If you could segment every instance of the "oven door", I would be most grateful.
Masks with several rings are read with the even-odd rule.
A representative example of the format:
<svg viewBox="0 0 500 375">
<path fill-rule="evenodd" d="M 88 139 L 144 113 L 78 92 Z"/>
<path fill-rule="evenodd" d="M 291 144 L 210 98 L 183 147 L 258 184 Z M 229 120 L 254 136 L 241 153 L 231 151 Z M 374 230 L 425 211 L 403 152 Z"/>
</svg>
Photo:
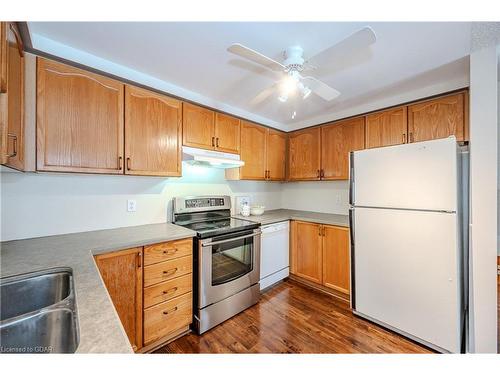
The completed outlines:
<svg viewBox="0 0 500 375">
<path fill-rule="evenodd" d="M 259 282 L 260 276 L 260 229 L 242 232 L 219 236 L 200 241 L 199 284 L 199 308 L 203 308 L 207 306 L 222 300 L 243 290 Z"/>
</svg>

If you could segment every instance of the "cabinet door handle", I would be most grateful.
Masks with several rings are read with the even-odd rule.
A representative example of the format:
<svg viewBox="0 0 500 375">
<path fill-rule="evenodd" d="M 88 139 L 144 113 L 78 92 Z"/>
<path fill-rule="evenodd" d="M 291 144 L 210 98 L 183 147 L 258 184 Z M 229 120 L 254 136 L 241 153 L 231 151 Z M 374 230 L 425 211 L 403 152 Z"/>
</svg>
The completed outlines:
<svg viewBox="0 0 500 375">
<path fill-rule="evenodd" d="M 322 168 L 320 171 L 320 178 L 324 178 L 324 171 Z"/>
<path fill-rule="evenodd" d="M 164 313 L 162 314 L 167 315 L 174 312 L 178 310 L 178 309 L 177 305 L 176 307 L 170 310 L 166 310 L 162 312 Z"/>
<path fill-rule="evenodd" d="M 320 176 L 320 171 L 318 168 L 317 173 L 317 177 L 319 180 Z"/>
<path fill-rule="evenodd" d="M 121 155 L 118 159 L 119 164 L 118 169 L 118 170 L 122 170 L 123 168 L 123 158 Z"/>
<path fill-rule="evenodd" d="M 326 233 L 326 228 L 324 225 L 322 228 L 322 236 L 324 237 Z"/>
<path fill-rule="evenodd" d="M 409 143 L 413 143 L 414 141 L 413 133 L 411 131 L 409 134 Z"/>
<path fill-rule="evenodd" d="M 13 153 L 9 154 L 6 155 L 9 157 L 13 157 L 17 156 L 17 142 L 18 138 L 16 134 L 9 133 L 8 132 L 7 137 L 13 138 Z"/>
<path fill-rule="evenodd" d="M 406 142 L 406 134 L 403 134 L 402 137 L 402 143 L 405 144 Z"/>
<path fill-rule="evenodd" d="M 129 170 L 131 170 L 131 166 L 130 165 L 131 161 L 130 157 L 127 157 L 126 160 L 126 166 L 127 170 L 131 171 Z"/>
<path fill-rule="evenodd" d="M 211 140 L 212 147 L 215 147 L 215 137 L 212 137 Z"/>
<path fill-rule="evenodd" d="M 137 253 L 138 263 L 138 268 L 141 268 L 142 266 L 142 253 L 140 252 Z"/>
<path fill-rule="evenodd" d="M 219 145 L 219 139 L 217 136 L 216 141 L 216 146 L 218 149 Z"/>
<path fill-rule="evenodd" d="M 318 235 L 321 236 L 322 236 L 322 227 L 320 224 L 318 227 Z"/>
</svg>

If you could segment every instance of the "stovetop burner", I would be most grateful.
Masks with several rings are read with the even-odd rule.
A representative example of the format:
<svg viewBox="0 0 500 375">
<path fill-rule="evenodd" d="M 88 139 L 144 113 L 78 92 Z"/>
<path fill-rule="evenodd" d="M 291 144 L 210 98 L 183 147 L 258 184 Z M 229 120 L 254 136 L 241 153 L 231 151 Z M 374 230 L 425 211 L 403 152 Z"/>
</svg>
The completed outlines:
<svg viewBox="0 0 500 375">
<path fill-rule="evenodd" d="M 175 224 L 179 225 L 192 230 L 196 231 L 199 238 L 206 238 L 224 234 L 247 230 L 251 230 L 259 227 L 261 224 L 250 221 L 230 217 L 216 220 L 193 222 L 175 222 Z"/>
</svg>

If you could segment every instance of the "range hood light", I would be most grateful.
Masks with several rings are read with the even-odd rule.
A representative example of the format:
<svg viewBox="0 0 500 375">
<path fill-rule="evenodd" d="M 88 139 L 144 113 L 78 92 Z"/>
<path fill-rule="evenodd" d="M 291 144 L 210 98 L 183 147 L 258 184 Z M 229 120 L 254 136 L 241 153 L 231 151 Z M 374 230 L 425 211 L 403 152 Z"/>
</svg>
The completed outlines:
<svg viewBox="0 0 500 375">
<path fill-rule="evenodd" d="M 245 163 L 240 160 L 240 156 L 235 154 L 226 153 L 215 151 L 206 150 L 184 146 L 182 149 L 183 151 L 183 160 L 193 165 L 199 165 L 225 169 L 230 168 L 235 168 L 243 166 Z"/>
</svg>

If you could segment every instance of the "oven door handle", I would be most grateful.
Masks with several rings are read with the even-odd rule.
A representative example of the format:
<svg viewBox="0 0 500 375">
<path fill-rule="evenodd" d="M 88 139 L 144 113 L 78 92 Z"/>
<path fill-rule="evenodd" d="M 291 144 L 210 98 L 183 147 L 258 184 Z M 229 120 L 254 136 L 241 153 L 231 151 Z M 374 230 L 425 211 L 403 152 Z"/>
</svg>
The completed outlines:
<svg viewBox="0 0 500 375">
<path fill-rule="evenodd" d="M 253 237 L 260 235 L 260 232 L 256 233 L 253 233 L 248 235 L 231 238 L 224 240 L 206 243 L 202 244 L 202 247 L 207 247 L 211 246 L 225 243 L 237 240 Z"/>
</svg>

